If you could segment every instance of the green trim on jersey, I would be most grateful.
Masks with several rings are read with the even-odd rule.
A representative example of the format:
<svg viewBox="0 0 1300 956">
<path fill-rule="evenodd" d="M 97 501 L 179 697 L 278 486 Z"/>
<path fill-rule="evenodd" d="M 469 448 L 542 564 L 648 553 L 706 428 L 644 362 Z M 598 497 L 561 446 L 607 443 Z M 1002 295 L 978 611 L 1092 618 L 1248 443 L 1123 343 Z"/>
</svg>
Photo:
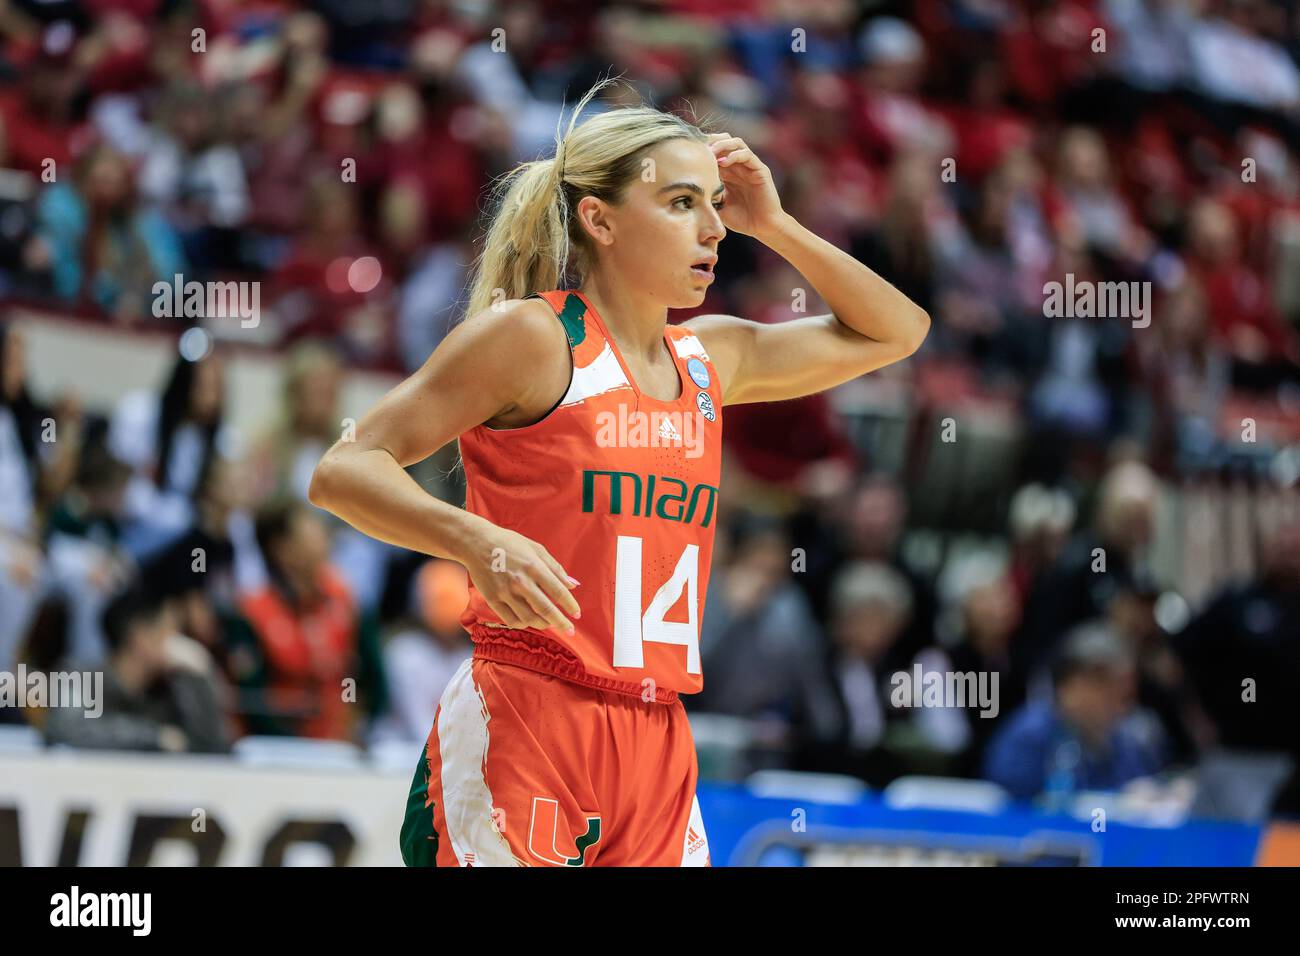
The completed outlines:
<svg viewBox="0 0 1300 956">
<path fill-rule="evenodd" d="M 566 332 L 571 348 L 576 347 L 584 341 L 586 337 L 585 315 L 587 306 L 577 294 L 568 294 L 563 309 L 558 316 Z"/>
</svg>

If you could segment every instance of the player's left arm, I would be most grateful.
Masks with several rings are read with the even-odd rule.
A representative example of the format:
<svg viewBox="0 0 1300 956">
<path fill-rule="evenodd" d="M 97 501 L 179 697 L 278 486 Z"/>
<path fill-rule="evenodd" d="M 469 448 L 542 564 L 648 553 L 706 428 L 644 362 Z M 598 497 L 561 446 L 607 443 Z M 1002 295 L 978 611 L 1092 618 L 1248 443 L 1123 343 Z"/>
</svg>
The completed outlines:
<svg viewBox="0 0 1300 956">
<path fill-rule="evenodd" d="M 821 391 L 907 357 L 918 349 L 929 331 L 929 315 L 875 272 L 801 225 L 782 209 L 769 170 L 740 139 L 726 134 L 712 134 L 711 143 L 727 193 L 720 215 L 726 227 L 758 239 L 786 259 L 809 283 L 829 306 L 832 313 L 769 325 L 723 315 L 699 315 L 684 324 L 700 337 L 721 378 L 724 404 L 784 400 Z"/>
</svg>

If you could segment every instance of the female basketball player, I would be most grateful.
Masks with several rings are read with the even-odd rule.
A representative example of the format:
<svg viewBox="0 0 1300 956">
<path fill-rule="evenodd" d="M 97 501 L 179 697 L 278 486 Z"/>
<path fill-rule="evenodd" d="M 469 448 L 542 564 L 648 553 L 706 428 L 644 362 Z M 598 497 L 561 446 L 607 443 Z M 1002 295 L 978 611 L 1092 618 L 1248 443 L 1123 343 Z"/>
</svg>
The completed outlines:
<svg viewBox="0 0 1300 956">
<path fill-rule="evenodd" d="M 926 336 L 929 316 L 873 272 L 784 213 L 769 170 L 742 140 L 724 133 L 707 134 L 679 117 L 643 107 L 616 108 L 577 125 L 577 116 L 607 81 L 587 92 L 557 143 L 556 158 L 523 164 L 508 175 L 477 268 L 467 315 L 417 372 L 382 399 L 357 425 L 355 441 L 336 443 L 314 472 L 309 498 L 371 536 L 426 554 L 452 558 L 468 568 L 472 596 L 463 618 L 476 650 L 444 691 L 411 794 L 401 840 L 405 862 L 444 865 L 706 865 L 710 856 L 696 798 L 697 759 L 680 695 L 702 689 L 698 638 L 716 521 L 724 405 L 787 399 L 823 390 L 911 355 Z M 768 326 L 725 315 L 699 316 L 680 326 L 667 325 L 667 310 L 701 304 L 728 228 L 752 236 L 780 254 L 814 286 L 833 313 Z M 458 437 L 468 485 L 464 510 L 430 497 L 404 470 Z M 574 290 L 557 290 L 569 270 L 581 281 Z"/>
</svg>

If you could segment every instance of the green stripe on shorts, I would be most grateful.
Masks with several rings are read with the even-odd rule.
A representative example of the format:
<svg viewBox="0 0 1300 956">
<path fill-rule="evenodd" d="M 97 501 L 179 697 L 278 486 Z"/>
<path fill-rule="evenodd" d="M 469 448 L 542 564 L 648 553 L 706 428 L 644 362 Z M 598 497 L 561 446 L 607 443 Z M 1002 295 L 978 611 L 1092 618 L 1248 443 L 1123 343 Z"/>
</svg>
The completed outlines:
<svg viewBox="0 0 1300 956">
<path fill-rule="evenodd" d="M 400 834 L 400 847 L 404 864 L 409 867 L 437 867 L 438 836 L 433 821 L 434 814 L 433 805 L 428 795 L 430 772 L 426 752 L 422 749 L 408 796 L 405 815 Z"/>
</svg>

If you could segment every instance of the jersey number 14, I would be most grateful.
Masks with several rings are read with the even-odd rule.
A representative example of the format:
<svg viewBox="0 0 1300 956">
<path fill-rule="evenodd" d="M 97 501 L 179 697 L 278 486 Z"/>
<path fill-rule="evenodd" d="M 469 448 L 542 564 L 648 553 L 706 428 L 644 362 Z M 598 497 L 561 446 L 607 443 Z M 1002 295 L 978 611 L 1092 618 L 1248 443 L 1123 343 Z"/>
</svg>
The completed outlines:
<svg viewBox="0 0 1300 956">
<path fill-rule="evenodd" d="M 619 535 L 617 539 L 615 589 L 613 666 L 644 668 L 644 642 L 686 646 L 686 669 L 689 674 L 701 674 L 698 615 L 698 580 L 699 546 L 694 544 L 686 545 L 671 576 L 655 593 L 644 613 L 642 609 L 643 538 Z M 664 616 L 680 599 L 684 588 L 687 593 L 688 621 L 672 622 L 664 620 Z"/>
</svg>

